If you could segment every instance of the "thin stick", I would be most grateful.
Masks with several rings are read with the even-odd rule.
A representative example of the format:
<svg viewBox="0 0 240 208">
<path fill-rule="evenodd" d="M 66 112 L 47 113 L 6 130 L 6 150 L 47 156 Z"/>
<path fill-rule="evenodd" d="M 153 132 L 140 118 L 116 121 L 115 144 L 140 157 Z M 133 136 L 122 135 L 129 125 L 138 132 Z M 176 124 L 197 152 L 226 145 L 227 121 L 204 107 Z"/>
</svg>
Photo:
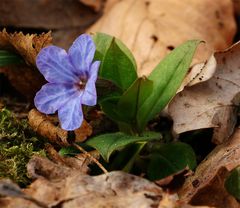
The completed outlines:
<svg viewBox="0 0 240 208">
<path fill-rule="evenodd" d="M 96 159 L 90 154 L 80 146 L 75 143 L 71 144 L 78 149 L 85 154 L 87 154 L 85 155 L 91 159 L 89 160 L 92 160 L 106 175 L 108 172 L 103 166 L 100 162 L 99 164 L 99 161 Z"/>
</svg>

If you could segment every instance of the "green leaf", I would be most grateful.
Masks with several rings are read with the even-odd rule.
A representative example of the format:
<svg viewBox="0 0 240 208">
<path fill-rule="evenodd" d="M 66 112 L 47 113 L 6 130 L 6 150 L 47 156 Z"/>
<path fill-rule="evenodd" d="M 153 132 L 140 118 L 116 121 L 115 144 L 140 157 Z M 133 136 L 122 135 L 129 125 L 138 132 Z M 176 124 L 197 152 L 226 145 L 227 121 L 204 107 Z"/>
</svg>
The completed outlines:
<svg viewBox="0 0 240 208">
<path fill-rule="evenodd" d="M 158 150 L 153 152 L 149 157 L 150 157 L 150 162 L 148 168 L 148 176 L 150 180 L 157 180 L 161 179 L 178 172 L 185 169 L 187 167 L 188 167 L 192 170 L 196 167 L 197 163 L 196 162 L 196 157 L 194 152 L 190 145 L 189 145 L 185 143 L 178 142 L 174 143 L 164 144 L 158 148 Z"/>
<path fill-rule="evenodd" d="M 136 62 L 133 56 L 129 50 L 121 41 L 114 37 L 101 33 L 97 33 L 93 38 L 96 45 L 95 59 L 101 61 L 101 65 L 99 71 L 99 76 L 112 81 L 124 91 L 137 79 Z"/>
<path fill-rule="evenodd" d="M 144 136 L 135 136 L 127 135 L 121 132 L 116 132 L 118 133 L 111 133 L 98 136 L 91 138 L 86 141 L 86 144 L 98 150 L 104 160 L 108 162 L 111 155 L 114 151 L 119 150 L 130 144 L 138 142 L 144 142 L 149 141 L 155 139 L 159 139 L 161 138 L 161 134 L 156 132 L 147 132 L 142 135 Z"/>
<path fill-rule="evenodd" d="M 109 97 L 103 100 L 102 100 L 100 104 L 101 104 L 102 109 L 107 116 L 113 120 L 116 121 L 116 122 L 121 120 L 122 118 L 120 114 L 119 113 L 117 106 L 118 102 L 119 102 L 120 96 L 111 96 L 113 97 Z"/>
<path fill-rule="evenodd" d="M 9 65 L 14 64 L 18 64 L 23 62 L 23 59 L 18 55 L 14 53 L 4 50 L 0 50 L 0 67 Z"/>
<path fill-rule="evenodd" d="M 113 97 L 120 96 L 122 94 L 122 90 L 111 81 L 106 79 L 100 78 L 98 78 L 96 82 L 97 93 L 98 99 L 98 103 L 100 103 L 104 100 L 108 98 Z"/>
<path fill-rule="evenodd" d="M 106 99 L 101 102 L 103 111 L 112 119 L 118 122 L 127 123 L 124 125 L 130 125 L 132 129 L 132 127 L 137 128 L 136 125 L 137 124 L 136 119 L 137 113 L 140 108 L 143 104 L 149 95 L 152 91 L 153 86 L 152 81 L 149 80 L 145 77 L 141 77 L 136 80 L 125 92 L 121 97 L 116 96 Z M 143 132 L 141 130 L 135 129 L 139 132 Z"/>
<path fill-rule="evenodd" d="M 240 166 L 238 166 L 238 167 L 232 170 L 230 174 L 227 178 L 225 182 L 225 187 L 228 192 L 233 196 L 239 200 L 240 200 Z"/>
<path fill-rule="evenodd" d="M 119 101 L 117 106 L 119 113 L 122 117 L 122 121 L 127 123 L 134 124 L 136 127 L 136 117 L 138 113 L 138 111 L 152 92 L 153 86 L 153 82 L 149 80 L 145 77 L 141 77 L 136 80 L 125 92 L 121 97 Z"/>
<path fill-rule="evenodd" d="M 137 120 L 139 128 L 142 129 L 146 126 L 147 122 L 151 119 L 164 108 L 176 93 L 182 82 L 188 70 L 192 60 L 195 51 L 197 47 L 200 42 L 199 40 L 192 40 L 186 42 L 175 49 L 159 63 L 149 76 L 149 80 L 153 81 L 153 91 L 149 97 L 138 111 Z"/>
</svg>

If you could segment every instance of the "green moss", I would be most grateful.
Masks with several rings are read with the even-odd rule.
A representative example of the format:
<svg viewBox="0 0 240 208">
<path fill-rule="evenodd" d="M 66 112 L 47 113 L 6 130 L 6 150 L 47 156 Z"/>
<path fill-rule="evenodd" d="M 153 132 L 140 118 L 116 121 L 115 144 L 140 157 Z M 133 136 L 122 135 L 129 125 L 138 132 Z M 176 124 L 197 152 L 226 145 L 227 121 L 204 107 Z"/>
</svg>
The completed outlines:
<svg viewBox="0 0 240 208">
<path fill-rule="evenodd" d="M 28 124 L 26 119 L 17 120 L 11 112 L 6 109 L 2 109 L 0 112 L 0 178 L 9 178 L 19 184 L 23 186 L 29 183 L 29 179 L 26 172 L 26 165 L 31 157 L 35 154 L 45 155 L 44 148 L 44 142 L 43 138 L 40 138 L 36 133 L 32 131 Z"/>
</svg>

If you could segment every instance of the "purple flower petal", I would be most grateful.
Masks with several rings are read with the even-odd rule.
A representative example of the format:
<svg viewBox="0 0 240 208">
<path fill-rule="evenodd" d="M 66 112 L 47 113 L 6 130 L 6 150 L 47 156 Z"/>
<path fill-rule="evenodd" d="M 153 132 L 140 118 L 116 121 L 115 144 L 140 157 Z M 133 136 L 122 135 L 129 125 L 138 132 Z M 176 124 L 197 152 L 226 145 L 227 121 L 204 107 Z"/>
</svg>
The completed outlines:
<svg viewBox="0 0 240 208">
<path fill-rule="evenodd" d="M 65 105 L 66 102 L 70 101 L 71 97 L 74 95 L 81 95 L 81 92 L 75 87 L 71 85 L 70 85 L 69 85 L 48 83 L 44 85 L 43 85 L 41 89 L 36 95 L 34 99 L 34 103 L 37 109 L 41 112 L 47 114 L 51 114 L 56 112 L 60 107 Z"/>
<path fill-rule="evenodd" d="M 90 76 L 86 84 L 82 97 L 82 104 L 89 105 L 87 106 L 92 106 L 96 105 L 97 101 L 97 99 L 96 88 L 95 83 L 97 79 L 99 66 L 100 66 L 100 61 L 96 61 L 91 65 L 90 72 Z"/>
<path fill-rule="evenodd" d="M 68 55 L 65 50 L 55 46 L 48 46 L 50 47 L 43 48 L 40 52 L 37 57 L 36 63 L 39 70 L 43 75 L 48 82 L 53 83 L 70 83 L 77 82 L 79 79 L 75 73 L 74 75 L 74 68 L 70 62 Z"/>
<path fill-rule="evenodd" d="M 59 119 L 61 124 L 61 127 L 66 130 L 71 131 L 76 129 L 80 127 L 83 121 L 83 115 L 81 103 L 81 97 L 77 96 L 73 98 L 63 106 L 59 109 L 58 114 Z"/>
<path fill-rule="evenodd" d="M 90 35 L 84 34 L 80 36 L 73 42 L 73 43 L 68 52 L 69 56 L 70 59 L 76 71 L 75 72 L 80 76 L 84 76 L 86 79 L 87 77 L 85 76 L 88 76 L 91 64 L 93 60 L 96 48 L 95 49 L 95 45 Z"/>
</svg>

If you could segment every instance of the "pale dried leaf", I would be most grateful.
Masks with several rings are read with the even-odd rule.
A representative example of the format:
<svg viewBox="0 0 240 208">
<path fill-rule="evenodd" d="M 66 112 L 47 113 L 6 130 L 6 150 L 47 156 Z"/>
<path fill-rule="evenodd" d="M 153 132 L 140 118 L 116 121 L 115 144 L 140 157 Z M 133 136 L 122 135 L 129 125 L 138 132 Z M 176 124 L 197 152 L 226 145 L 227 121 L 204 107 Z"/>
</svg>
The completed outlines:
<svg viewBox="0 0 240 208">
<path fill-rule="evenodd" d="M 240 60 L 239 58 L 240 54 L 240 43 L 237 43 L 223 52 L 218 52 L 214 54 L 217 64 L 216 70 L 212 78 L 206 81 L 185 89 L 181 93 L 177 94 L 170 104 L 168 110 L 174 121 L 174 131 L 179 134 L 180 133 L 197 129 L 208 128 L 215 128 L 213 139 L 213 142 L 219 144 L 228 138 L 232 133 L 236 123 L 237 113 L 237 105 L 239 104 L 240 80 L 239 72 Z"/>
<path fill-rule="evenodd" d="M 232 43 L 236 28 L 233 13 L 233 6 L 231 0 L 219 1 L 216 0 L 212 1 L 204 0 L 200 1 L 190 0 L 173 0 L 169 1 L 161 0 L 125 0 L 119 1 L 113 0 L 109 0 L 106 5 L 105 13 L 102 18 L 97 21 L 88 31 L 91 32 L 103 32 L 118 37 L 128 46 L 135 56 L 138 66 L 138 75 L 149 74 L 162 58 L 174 48 L 189 39 L 198 39 L 206 41 L 207 44 L 200 46 L 198 53 L 193 63 L 202 63 L 210 56 L 213 50 L 219 50 L 224 49 Z"/>
<path fill-rule="evenodd" d="M 179 192 L 180 198 L 185 203 L 197 204 L 201 205 L 202 204 L 215 206 L 221 208 L 227 207 L 232 208 L 239 207 L 238 202 L 231 195 L 227 193 L 223 187 L 224 180 L 226 177 L 227 173 L 236 167 L 240 165 L 240 129 L 236 129 L 235 133 L 229 140 L 229 141 L 221 145 L 217 146 L 197 168 L 195 174 L 187 178 L 183 186 Z"/>
<path fill-rule="evenodd" d="M 216 70 L 217 65 L 216 60 L 214 56 L 211 56 L 207 62 L 205 63 L 200 63 L 195 65 L 191 67 L 188 73 L 185 77 L 182 83 L 180 89 L 179 87 L 178 92 L 182 91 L 186 86 L 192 86 L 201 82 L 207 81 L 209 79 L 213 76 Z"/>
<path fill-rule="evenodd" d="M 82 208 L 97 207 L 137 207 L 135 208 L 144 207 L 157 207 L 161 200 L 168 195 L 162 191 L 162 189 L 145 179 L 136 176 L 121 172 L 111 172 L 107 174 L 96 176 L 92 176 L 84 175 L 75 170 L 69 171 L 65 171 L 69 168 L 62 166 L 63 174 L 60 174 L 61 168 L 60 166 L 51 162 L 44 158 L 42 161 L 34 159 L 35 161 L 31 160 L 28 166 L 32 166 L 30 173 L 34 172 L 38 174 L 36 181 L 31 184 L 29 188 L 25 189 L 24 193 L 40 201 L 44 201 L 49 206 L 54 206 L 69 207 L 73 208 L 81 206 Z M 0 199 L 0 204 L 7 200 L 8 201 L 8 207 L 22 207 L 26 206 L 26 201 L 20 199 L 8 200 L 12 198 Z M 29 207 L 30 208 L 34 207 L 31 202 L 27 202 Z M 2 206 L 3 208 L 7 206 Z"/>
<path fill-rule="evenodd" d="M 48 208 L 43 202 L 39 202 L 39 201 L 26 194 L 15 184 L 10 180 L 8 179 L 3 179 L 1 180 L 0 181 L 0 195 L 3 196 L 17 197 L 23 199 L 30 201 L 34 204 L 38 206 L 39 207 L 44 208 Z"/>
</svg>

